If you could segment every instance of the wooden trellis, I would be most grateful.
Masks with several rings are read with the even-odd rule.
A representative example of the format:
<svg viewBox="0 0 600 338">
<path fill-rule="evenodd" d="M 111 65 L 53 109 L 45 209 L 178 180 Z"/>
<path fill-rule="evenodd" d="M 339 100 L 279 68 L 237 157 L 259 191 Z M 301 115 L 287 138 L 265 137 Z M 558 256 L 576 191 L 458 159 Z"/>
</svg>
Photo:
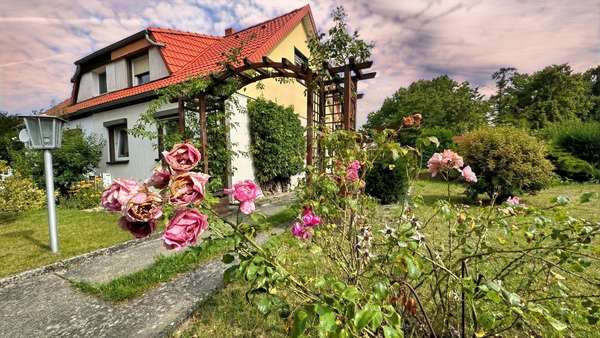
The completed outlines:
<svg viewBox="0 0 600 338">
<path fill-rule="evenodd" d="M 279 63 L 265 56 L 259 61 L 252 61 L 247 58 L 243 59 L 237 66 L 227 65 L 223 71 L 217 74 L 211 74 L 211 85 L 205 93 L 193 98 L 180 99 L 178 109 L 180 133 L 185 130 L 185 111 L 198 112 L 200 121 L 201 135 L 201 147 L 203 162 L 203 171 L 208 172 L 207 140 L 206 131 L 206 117 L 209 112 L 224 108 L 224 100 L 228 97 L 220 97 L 216 92 L 217 87 L 230 79 L 235 79 L 239 89 L 252 83 L 271 78 L 292 78 L 300 80 L 307 85 L 307 134 L 306 165 L 313 165 L 313 160 L 315 149 L 321 159 L 323 155 L 318 141 L 315 148 L 315 124 L 319 129 L 324 128 L 354 130 L 356 126 L 356 100 L 361 98 L 362 94 L 356 93 L 357 81 L 375 78 L 376 72 L 362 73 L 373 65 L 371 61 L 356 63 L 352 57 L 346 65 L 332 67 L 328 64 L 323 65 L 329 74 L 330 80 L 313 83 L 315 76 L 314 72 L 305 65 L 297 65 L 283 57 Z"/>
</svg>

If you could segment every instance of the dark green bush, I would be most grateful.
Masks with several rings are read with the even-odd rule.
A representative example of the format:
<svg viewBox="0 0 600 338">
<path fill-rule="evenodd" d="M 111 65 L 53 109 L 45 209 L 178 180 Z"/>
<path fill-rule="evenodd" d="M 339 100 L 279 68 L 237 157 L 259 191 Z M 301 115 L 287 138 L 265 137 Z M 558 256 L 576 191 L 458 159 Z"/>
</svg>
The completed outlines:
<svg viewBox="0 0 600 338">
<path fill-rule="evenodd" d="M 566 121 L 568 122 L 557 123 L 552 125 L 545 130 L 546 136 L 550 138 L 552 143 L 556 146 L 570 153 L 574 156 L 588 162 L 597 168 L 600 167 L 600 122 Z"/>
<path fill-rule="evenodd" d="M 257 180 L 265 190 L 271 190 L 278 185 L 286 187 L 289 183 L 292 176 L 301 172 L 304 165 L 305 145 L 304 130 L 297 115 L 291 107 L 284 107 L 271 101 L 260 98 L 248 103 L 248 112 L 250 120 L 251 150 Z"/>
<path fill-rule="evenodd" d="M 378 199 L 383 204 L 390 204 L 404 201 L 408 191 L 409 183 L 406 163 L 405 159 L 401 158 L 394 162 L 386 159 L 381 159 L 375 162 L 365 175 L 365 179 L 366 183 L 365 192 L 369 195 Z"/>
<path fill-rule="evenodd" d="M 555 173 L 561 177 L 579 182 L 584 182 L 596 179 L 600 179 L 600 171 L 593 166 L 588 162 L 574 156 L 570 153 L 556 146 L 550 146 L 549 149 L 548 158 L 555 167 Z"/>
<path fill-rule="evenodd" d="M 421 138 L 425 138 L 429 137 L 434 136 L 438 139 L 439 143 L 439 147 L 436 147 L 433 143 L 427 146 L 422 149 L 422 161 L 421 166 L 425 165 L 427 162 L 435 152 L 440 152 L 440 150 L 449 149 L 455 150 L 457 145 L 451 139 L 456 135 L 453 131 L 449 129 L 441 127 L 434 127 L 430 128 L 421 128 Z"/>
<path fill-rule="evenodd" d="M 103 141 L 98 138 L 86 135 L 79 129 L 70 129 L 63 132 L 62 147 L 52 151 L 55 185 L 62 195 L 66 195 L 71 186 L 84 179 L 86 174 L 93 170 L 98 164 L 100 160 Z M 23 150 L 21 151 L 12 151 L 11 155 L 15 169 L 22 174 L 33 178 L 39 187 L 45 187 L 44 178 L 44 169 L 43 156 L 41 151 L 31 150 Z"/>
<path fill-rule="evenodd" d="M 550 183 L 553 166 L 546 158 L 547 152 L 544 143 L 523 130 L 510 127 L 501 127 L 479 129 L 466 134 L 459 146 L 459 152 L 464 158 L 465 164 L 470 165 L 479 178 L 477 183 L 469 185 L 468 192 L 472 199 L 480 193 L 485 193 L 491 197 L 496 193 L 501 200 L 509 196 L 519 194 L 523 192 L 533 193 L 542 189 Z"/>
</svg>

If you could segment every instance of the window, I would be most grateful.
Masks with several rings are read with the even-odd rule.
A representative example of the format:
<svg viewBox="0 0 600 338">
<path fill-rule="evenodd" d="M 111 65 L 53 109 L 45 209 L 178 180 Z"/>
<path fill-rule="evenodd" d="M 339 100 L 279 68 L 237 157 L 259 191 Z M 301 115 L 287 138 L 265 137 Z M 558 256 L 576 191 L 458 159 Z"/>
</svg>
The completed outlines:
<svg viewBox="0 0 600 338">
<path fill-rule="evenodd" d="M 98 80 L 99 90 L 99 94 L 103 94 L 107 92 L 107 86 L 106 71 L 102 71 L 104 72 L 98 73 Z"/>
<path fill-rule="evenodd" d="M 171 141 L 168 136 L 171 136 L 179 133 L 179 120 L 177 115 L 173 116 L 172 115 L 159 119 L 160 123 L 158 127 L 158 159 L 162 158 L 162 152 L 167 149 L 170 149 L 173 145 Z"/>
<path fill-rule="evenodd" d="M 124 163 L 128 162 L 129 156 L 128 134 L 127 129 L 127 119 L 119 119 L 116 120 L 104 122 L 104 126 L 107 128 L 109 145 L 109 164 Z"/>
<path fill-rule="evenodd" d="M 147 54 L 144 55 L 131 60 L 131 65 L 132 83 L 134 86 L 139 85 L 146 83 L 150 81 L 149 63 L 149 59 Z"/>
<path fill-rule="evenodd" d="M 308 58 L 301 52 L 296 48 L 294 48 L 294 63 L 299 66 L 304 66 L 308 67 Z M 297 81 L 303 84 L 304 84 L 304 80 L 297 79 Z"/>
</svg>

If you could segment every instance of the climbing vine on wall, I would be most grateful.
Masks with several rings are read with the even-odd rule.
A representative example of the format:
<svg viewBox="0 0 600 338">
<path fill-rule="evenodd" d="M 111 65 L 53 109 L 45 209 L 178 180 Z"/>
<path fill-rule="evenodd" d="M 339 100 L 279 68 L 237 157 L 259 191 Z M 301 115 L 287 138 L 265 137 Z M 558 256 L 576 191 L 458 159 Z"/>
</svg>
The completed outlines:
<svg viewBox="0 0 600 338">
<path fill-rule="evenodd" d="M 248 111 L 250 122 L 251 146 L 256 178 L 264 190 L 272 190 L 278 187 L 287 188 L 292 176 L 301 172 L 304 164 L 305 148 L 304 130 L 297 115 L 291 106 L 284 107 L 274 102 L 260 98 L 248 103 Z"/>
</svg>

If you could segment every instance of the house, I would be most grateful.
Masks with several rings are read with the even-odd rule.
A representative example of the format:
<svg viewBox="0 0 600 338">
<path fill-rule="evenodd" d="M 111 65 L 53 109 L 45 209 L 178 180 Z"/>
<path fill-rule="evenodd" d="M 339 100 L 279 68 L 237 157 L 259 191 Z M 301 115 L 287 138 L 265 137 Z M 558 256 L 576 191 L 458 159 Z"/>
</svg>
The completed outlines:
<svg viewBox="0 0 600 338">
<path fill-rule="evenodd" d="M 76 71 L 72 79 L 73 83 L 71 97 L 45 113 L 67 119 L 67 128 L 81 128 L 85 133 L 98 135 L 106 141 L 96 175 L 109 174 L 113 177 L 125 177 L 139 180 L 146 179 L 159 160 L 159 140 L 135 138 L 128 134 L 127 129 L 132 127 L 156 96 L 156 90 L 187 80 L 191 77 L 207 75 L 220 69 L 219 61 L 223 61 L 224 53 L 243 44 L 240 56 L 256 62 L 266 56 L 276 61 L 285 58 L 299 64 L 307 64 L 309 57 L 308 40 L 316 31 L 310 8 L 306 6 L 283 15 L 236 32 L 232 29 L 226 29 L 222 37 L 155 27 L 145 29 L 75 61 Z M 238 125 L 229 135 L 231 147 L 241 155 L 232 158 L 232 170 L 228 182 L 254 178 L 252 160 L 247 152 L 250 141 L 247 116 L 243 113 L 247 102 L 261 96 L 286 106 L 292 105 L 303 125 L 307 125 L 305 87 L 301 81 L 278 82 L 274 78 L 261 81 L 260 87 L 256 83 L 245 86 L 233 95 L 237 102 L 230 120 Z M 173 122 L 174 130 L 177 124 L 177 102 L 164 105 L 158 110 L 157 117 Z"/>
</svg>

